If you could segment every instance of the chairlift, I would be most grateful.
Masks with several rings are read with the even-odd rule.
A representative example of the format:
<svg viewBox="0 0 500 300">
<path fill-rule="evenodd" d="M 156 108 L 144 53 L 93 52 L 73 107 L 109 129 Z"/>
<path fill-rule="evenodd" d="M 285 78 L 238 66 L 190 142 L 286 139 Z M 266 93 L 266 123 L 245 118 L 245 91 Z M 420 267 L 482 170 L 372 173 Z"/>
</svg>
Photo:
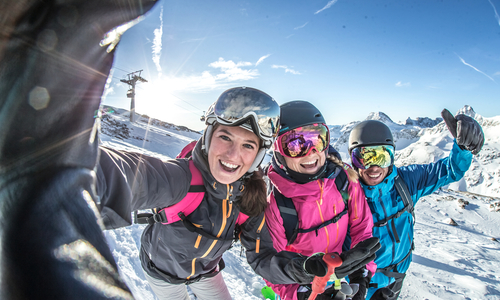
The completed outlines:
<svg viewBox="0 0 500 300">
<path fill-rule="evenodd" d="M 134 98 L 135 94 L 133 89 L 129 89 L 127 92 L 127 97 L 130 98 Z"/>
</svg>

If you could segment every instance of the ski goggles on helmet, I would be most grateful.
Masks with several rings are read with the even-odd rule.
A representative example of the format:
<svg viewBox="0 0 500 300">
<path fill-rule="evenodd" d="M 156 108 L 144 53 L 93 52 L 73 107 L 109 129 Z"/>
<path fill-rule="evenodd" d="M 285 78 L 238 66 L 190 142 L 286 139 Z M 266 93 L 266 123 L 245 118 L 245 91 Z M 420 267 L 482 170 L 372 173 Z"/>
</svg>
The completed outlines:
<svg viewBox="0 0 500 300">
<path fill-rule="evenodd" d="M 281 155 L 293 158 L 297 158 L 307 156 L 314 149 L 318 152 L 322 152 L 328 147 L 330 138 L 328 127 L 324 124 L 312 124 L 293 129 L 279 136 L 275 144 L 275 148 Z"/>
<path fill-rule="evenodd" d="M 360 169 L 367 169 L 373 166 L 378 166 L 382 168 L 388 167 L 392 165 L 394 161 L 394 147 L 390 145 L 380 145 L 376 146 L 364 146 L 358 147 L 353 149 L 351 155 L 352 165 Z"/>
<path fill-rule="evenodd" d="M 231 126 L 241 126 L 254 132 L 258 137 L 264 141 L 264 146 L 270 147 L 278 133 L 279 128 L 280 108 L 276 101 L 271 97 L 260 90 L 244 87 L 242 88 L 235 88 L 225 91 L 209 108 L 205 116 L 206 125 L 211 125 L 216 122 L 222 125 Z"/>
</svg>

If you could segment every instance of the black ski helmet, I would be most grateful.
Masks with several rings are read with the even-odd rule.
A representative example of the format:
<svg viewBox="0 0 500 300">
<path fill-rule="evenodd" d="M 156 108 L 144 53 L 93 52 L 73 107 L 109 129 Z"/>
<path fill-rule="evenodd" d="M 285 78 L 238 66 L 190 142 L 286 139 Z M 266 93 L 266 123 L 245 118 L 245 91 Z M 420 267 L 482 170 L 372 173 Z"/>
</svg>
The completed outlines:
<svg viewBox="0 0 500 300">
<path fill-rule="evenodd" d="M 378 145 L 390 145 L 395 148 L 394 140 L 391 131 L 387 125 L 380 121 L 376 120 L 366 120 L 357 124 L 352 130 L 349 137 L 349 154 L 351 154 L 353 149 L 357 147 L 363 146 Z"/>
<path fill-rule="evenodd" d="M 280 120 L 280 127 L 279 136 L 286 132 L 299 127 L 311 124 L 320 123 L 325 123 L 325 119 L 321 113 L 314 105 L 309 102 L 301 100 L 296 100 L 285 103 L 280 106 L 281 111 Z"/>
<path fill-rule="evenodd" d="M 280 118 L 280 130 L 278 136 L 279 136 L 289 131 L 302 126 L 319 123 L 326 124 L 325 120 L 322 114 L 314 105 L 309 102 L 301 100 L 296 100 L 285 103 L 280 106 L 281 111 Z M 289 169 L 283 156 L 275 149 L 273 153 L 274 157 L 280 168 L 286 171 L 291 178 L 300 183 L 305 183 L 319 178 L 325 172 L 327 164 L 325 163 L 316 174 L 302 174 Z"/>
</svg>

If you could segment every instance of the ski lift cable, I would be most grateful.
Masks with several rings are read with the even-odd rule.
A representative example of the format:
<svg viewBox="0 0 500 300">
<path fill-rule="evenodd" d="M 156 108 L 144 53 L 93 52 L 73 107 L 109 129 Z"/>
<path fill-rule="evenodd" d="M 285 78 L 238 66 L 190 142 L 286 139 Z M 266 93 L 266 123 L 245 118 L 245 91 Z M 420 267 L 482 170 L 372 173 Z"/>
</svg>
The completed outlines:
<svg viewBox="0 0 500 300">
<path fill-rule="evenodd" d="M 132 73 L 132 72 L 124 70 L 124 69 L 119 68 L 115 66 L 113 66 L 113 69 L 115 69 L 128 73 Z"/>
</svg>

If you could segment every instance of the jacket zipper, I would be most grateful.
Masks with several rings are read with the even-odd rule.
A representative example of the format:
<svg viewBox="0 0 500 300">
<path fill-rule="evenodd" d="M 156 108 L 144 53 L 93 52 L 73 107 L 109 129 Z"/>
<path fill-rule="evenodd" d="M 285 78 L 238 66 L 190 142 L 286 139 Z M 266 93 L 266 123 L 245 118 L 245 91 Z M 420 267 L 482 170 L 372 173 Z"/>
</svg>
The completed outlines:
<svg viewBox="0 0 500 300">
<path fill-rule="evenodd" d="M 352 199 L 354 202 L 354 217 L 353 221 L 358 219 L 358 206 L 357 208 L 358 201 L 357 201 L 353 199 Z M 357 186 L 354 186 L 354 193 L 356 196 L 357 192 Z M 349 197 L 348 201 L 351 201 L 351 197 Z"/>
<path fill-rule="evenodd" d="M 265 223 L 265 216 L 264 216 L 259 227 L 258 228 L 256 232 L 257 233 L 256 244 L 256 253 L 259 253 L 260 245 L 260 236 L 261 230 Z"/>
<path fill-rule="evenodd" d="M 324 184 L 325 183 L 320 180 L 317 180 L 320 190 L 320 198 L 319 203 L 317 199 L 316 202 L 321 220 L 323 224 L 325 222 L 322 213 L 321 207 L 323 203 L 323 198 Z M 330 241 L 328 230 L 326 225 L 325 227 L 323 227 L 325 231 L 327 244 L 326 246 L 325 253 L 329 253 L 328 252 Z M 334 212 L 336 215 L 336 208 L 334 204 Z M 317 229 L 316 232 L 317 234 Z"/>
<path fill-rule="evenodd" d="M 226 198 L 222 202 L 222 208 L 223 212 L 222 213 L 223 217 L 221 227 L 216 237 L 219 238 L 223 232 L 227 223 L 227 219 L 232 209 L 232 202 L 229 201 L 229 199 L 232 194 L 233 187 L 231 185 L 227 184 L 227 194 Z M 205 258 L 212 250 L 218 241 L 219 240 L 214 240 L 207 251 L 199 258 Z M 198 258 L 194 258 L 192 261 L 192 270 L 191 274 L 187 277 L 188 281 L 195 273 L 195 263 L 197 259 Z M 199 246 L 199 241 L 201 238 L 199 235 L 195 244 L 195 247 Z M 229 206 L 229 209 L 227 207 Z M 229 204 L 227 203 L 230 202 Z"/>
</svg>

